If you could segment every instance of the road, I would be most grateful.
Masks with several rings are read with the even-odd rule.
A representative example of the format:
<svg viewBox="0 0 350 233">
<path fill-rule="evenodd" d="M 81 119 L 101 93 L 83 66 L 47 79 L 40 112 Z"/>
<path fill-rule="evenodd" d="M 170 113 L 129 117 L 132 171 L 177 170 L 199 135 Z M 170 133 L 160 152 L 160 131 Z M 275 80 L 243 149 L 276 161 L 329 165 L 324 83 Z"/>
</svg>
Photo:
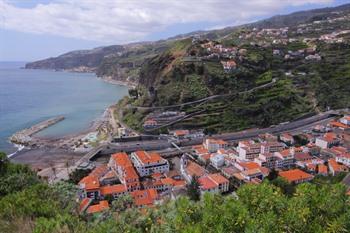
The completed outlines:
<svg viewBox="0 0 350 233">
<path fill-rule="evenodd" d="M 140 110 L 148 110 L 165 109 L 170 108 L 181 107 L 185 106 L 199 103 L 203 103 L 217 98 L 230 97 L 228 96 L 236 95 L 253 92 L 253 91 L 267 87 L 272 85 L 278 80 L 274 78 L 271 82 L 253 88 L 248 90 L 232 94 L 228 94 L 214 95 L 197 100 L 184 103 L 180 104 L 164 106 L 147 107 L 135 106 L 128 105 L 127 108 L 132 108 Z"/>
<path fill-rule="evenodd" d="M 231 141 L 237 141 L 256 137 L 261 134 L 268 133 L 276 134 L 276 133 L 301 131 L 305 129 L 308 129 L 318 124 L 322 124 L 326 123 L 334 118 L 334 114 L 339 114 L 339 111 L 330 111 L 313 116 L 308 118 L 295 121 L 274 127 L 259 129 L 246 130 L 238 132 L 221 134 L 214 135 L 211 137 Z M 173 147 L 170 140 L 160 139 L 154 139 L 156 140 L 139 141 L 116 143 L 111 143 L 99 146 L 85 155 L 72 166 L 68 169 L 63 170 L 58 173 L 56 178 L 51 181 L 55 182 L 60 179 L 68 179 L 68 172 L 72 171 L 82 163 L 92 160 L 95 155 L 99 153 L 108 155 L 114 153 L 121 151 L 130 152 L 138 150 L 167 150 Z M 176 144 L 181 147 L 187 146 L 186 150 L 188 150 L 188 146 L 200 144 L 203 142 L 203 138 L 198 138 L 193 140 L 181 140 Z M 169 151 L 171 155 L 175 151 Z"/>
</svg>

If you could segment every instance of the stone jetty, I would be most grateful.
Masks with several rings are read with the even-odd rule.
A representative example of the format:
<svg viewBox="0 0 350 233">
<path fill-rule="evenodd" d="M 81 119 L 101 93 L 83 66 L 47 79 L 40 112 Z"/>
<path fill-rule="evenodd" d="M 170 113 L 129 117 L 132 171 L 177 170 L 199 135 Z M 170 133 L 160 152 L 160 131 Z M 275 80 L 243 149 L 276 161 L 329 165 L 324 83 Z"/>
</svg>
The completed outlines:
<svg viewBox="0 0 350 233">
<path fill-rule="evenodd" d="M 44 129 L 57 123 L 65 119 L 65 117 L 63 116 L 57 116 L 41 122 L 28 128 L 22 130 L 18 132 L 17 132 L 10 137 L 10 141 L 13 143 L 22 145 L 29 146 L 32 144 L 33 140 L 32 136 L 37 133 Z"/>
</svg>

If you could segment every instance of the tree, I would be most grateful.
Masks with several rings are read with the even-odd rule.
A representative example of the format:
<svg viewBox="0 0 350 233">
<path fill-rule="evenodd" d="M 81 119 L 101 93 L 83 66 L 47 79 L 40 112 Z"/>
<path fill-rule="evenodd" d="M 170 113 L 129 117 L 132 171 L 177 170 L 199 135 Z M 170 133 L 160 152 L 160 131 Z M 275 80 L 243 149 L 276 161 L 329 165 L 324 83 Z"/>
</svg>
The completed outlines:
<svg viewBox="0 0 350 233">
<path fill-rule="evenodd" d="M 128 193 L 127 195 L 123 195 L 117 198 L 116 200 L 112 201 L 112 210 L 115 211 L 123 211 L 125 210 L 133 204 L 133 199 Z"/>
<path fill-rule="evenodd" d="M 0 152 L 0 175 L 4 174 L 6 169 L 6 165 L 8 164 L 8 159 L 6 154 L 2 152 Z"/>
<path fill-rule="evenodd" d="M 75 170 L 71 173 L 69 175 L 69 182 L 76 184 L 78 184 L 81 179 L 90 174 L 91 170 L 92 169 L 77 169 Z"/>
<path fill-rule="evenodd" d="M 287 181 L 287 180 L 281 177 L 277 177 L 277 178 L 271 181 L 271 185 L 272 184 L 277 187 L 279 187 L 284 194 L 288 196 L 292 196 L 294 194 L 295 190 L 295 186 Z"/>
<path fill-rule="evenodd" d="M 278 171 L 277 171 L 273 168 L 272 168 L 268 176 L 267 175 L 268 180 L 272 181 L 273 180 L 277 178 L 278 176 Z"/>
<path fill-rule="evenodd" d="M 190 199 L 194 201 L 196 201 L 200 200 L 200 191 L 199 187 L 200 185 L 196 176 L 193 176 L 191 181 L 189 185 L 187 185 L 187 193 Z"/>
</svg>

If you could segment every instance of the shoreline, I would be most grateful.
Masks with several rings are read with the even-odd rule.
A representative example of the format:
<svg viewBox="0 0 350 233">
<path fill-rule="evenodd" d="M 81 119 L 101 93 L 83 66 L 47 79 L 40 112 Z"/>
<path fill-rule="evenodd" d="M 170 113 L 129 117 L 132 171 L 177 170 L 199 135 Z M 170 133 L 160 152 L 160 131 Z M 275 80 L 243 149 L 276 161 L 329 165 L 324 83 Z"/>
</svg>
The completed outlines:
<svg viewBox="0 0 350 233">
<path fill-rule="evenodd" d="M 97 78 L 98 79 L 110 84 L 114 85 L 118 85 L 125 86 L 131 88 L 136 88 L 137 84 L 133 82 L 126 81 L 116 80 L 109 76 L 105 76 L 101 77 L 96 76 Z"/>
<path fill-rule="evenodd" d="M 113 115 L 113 110 L 116 106 L 116 103 L 120 100 L 116 100 L 105 109 L 101 115 L 89 123 L 86 128 L 76 132 L 61 136 L 47 136 L 43 137 L 32 135 L 32 138 L 36 145 L 32 147 L 28 147 L 24 145 L 21 145 L 10 142 L 17 150 L 12 153 L 8 154 L 8 158 L 18 163 L 28 164 L 35 169 L 42 169 L 54 166 L 62 166 L 62 161 L 72 157 L 81 157 L 85 152 L 77 150 L 74 146 L 76 142 L 81 142 L 83 138 L 92 133 L 96 133 L 97 136 L 101 131 L 105 131 L 109 135 L 116 132 L 113 131 L 113 127 L 110 127 L 110 122 L 114 120 Z M 98 77 L 95 73 L 96 78 L 113 85 L 119 85 L 133 88 L 137 85 L 129 82 L 120 81 Z M 74 72 L 66 70 L 62 70 L 62 72 Z M 91 72 L 82 72 L 85 73 L 93 73 Z M 54 156 L 50 155 L 54 153 Z"/>
</svg>

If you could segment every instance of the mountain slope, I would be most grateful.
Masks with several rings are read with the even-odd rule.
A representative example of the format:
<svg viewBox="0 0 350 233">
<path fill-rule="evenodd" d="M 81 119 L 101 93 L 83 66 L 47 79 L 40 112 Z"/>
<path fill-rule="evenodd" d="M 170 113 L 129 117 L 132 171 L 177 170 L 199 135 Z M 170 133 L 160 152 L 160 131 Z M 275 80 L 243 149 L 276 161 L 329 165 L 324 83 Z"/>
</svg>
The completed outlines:
<svg viewBox="0 0 350 233">
<path fill-rule="evenodd" d="M 139 98 L 135 100 L 130 100 L 127 104 L 149 107 L 149 111 L 139 112 L 134 119 L 131 109 L 125 110 L 125 120 L 135 127 L 142 129 L 142 123 L 149 119 L 153 119 L 158 110 L 154 110 L 153 106 L 175 106 L 164 110 L 184 111 L 189 117 L 173 124 L 170 128 L 203 128 L 210 132 L 219 132 L 256 127 L 263 127 L 294 119 L 329 108 L 340 108 L 349 107 L 350 99 L 349 95 L 350 91 L 350 12 L 346 6 L 344 11 L 338 11 L 335 15 L 330 8 L 326 10 L 330 13 L 322 18 L 310 22 L 309 17 L 300 24 L 276 29 L 248 27 L 238 28 L 232 32 L 214 40 L 209 40 L 202 37 L 196 40 L 187 39 L 175 41 L 168 50 L 144 62 L 140 71 L 138 94 Z M 196 104 L 177 105 L 223 94 L 223 98 L 218 98 Z M 226 61 L 235 64 L 233 70 L 225 71 L 223 65 Z"/>
<path fill-rule="evenodd" d="M 32 64 L 28 64 L 27 68 L 50 68 L 76 69 L 76 67 L 85 66 L 97 73 L 98 76 L 108 77 L 112 79 L 138 83 L 136 95 L 123 103 L 125 108 L 123 114 L 126 123 L 139 130 L 143 130 L 143 123 L 154 116 L 159 111 L 171 110 L 184 112 L 188 117 L 169 126 L 166 128 L 203 128 L 210 132 L 220 132 L 255 127 L 262 127 L 290 120 L 330 108 L 341 108 L 349 106 L 350 80 L 350 4 L 341 6 L 294 13 L 289 15 L 277 16 L 251 24 L 204 32 L 195 32 L 156 42 L 137 43 L 118 47 L 114 50 L 101 48 L 106 52 L 95 56 L 96 50 L 71 53 Z M 187 103 L 218 95 L 223 97 L 197 104 L 186 104 L 179 107 L 153 109 L 154 106 L 166 106 Z M 142 112 L 125 106 L 142 106 Z M 84 60 L 85 56 L 90 58 Z"/>
</svg>

